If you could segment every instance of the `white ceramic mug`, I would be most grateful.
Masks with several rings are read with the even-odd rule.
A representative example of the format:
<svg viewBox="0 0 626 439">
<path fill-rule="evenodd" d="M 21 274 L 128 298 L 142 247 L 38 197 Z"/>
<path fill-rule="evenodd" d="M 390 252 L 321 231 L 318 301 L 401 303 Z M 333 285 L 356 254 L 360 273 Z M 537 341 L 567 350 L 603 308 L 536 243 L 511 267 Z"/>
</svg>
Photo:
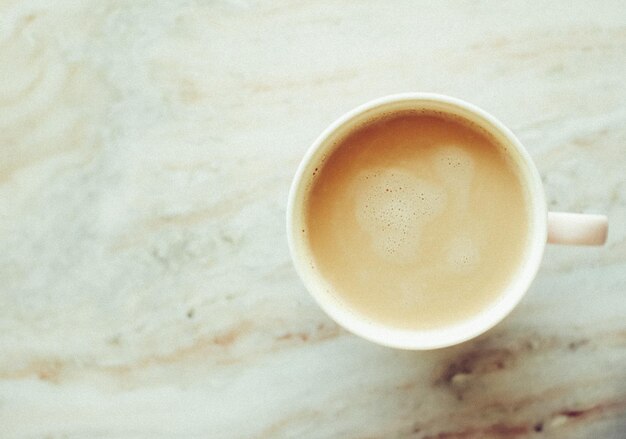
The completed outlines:
<svg viewBox="0 0 626 439">
<path fill-rule="evenodd" d="M 526 292 L 535 276 L 542 258 L 546 242 L 561 244 L 603 245 L 606 239 L 608 228 L 607 217 L 599 215 L 547 212 L 544 191 L 540 176 L 529 154 L 513 133 L 493 116 L 471 104 L 448 96 L 423 93 L 405 93 L 377 99 L 348 112 L 333 123 L 319 136 L 307 152 L 296 173 L 289 196 L 287 211 L 287 231 L 290 250 L 296 270 L 309 291 L 322 308 L 339 324 L 355 334 L 382 345 L 406 349 L 432 349 L 453 345 L 480 335 L 495 325 L 510 313 Z M 305 236 L 301 233 L 305 219 L 305 206 L 315 169 L 321 166 L 323 159 L 331 153 L 338 140 L 372 118 L 405 110 L 427 110 L 460 116 L 478 125 L 494 136 L 496 140 L 505 146 L 511 158 L 517 163 L 530 196 L 531 228 L 529 243 L 517 274 L 494 302 L 487 309 L 475 316 L 450 326 L 420 331 L 399 329 L 367 320 L 336 299 L 333 288 L 313 266 L 311 262 L 313 258 Z"/>
</svg>

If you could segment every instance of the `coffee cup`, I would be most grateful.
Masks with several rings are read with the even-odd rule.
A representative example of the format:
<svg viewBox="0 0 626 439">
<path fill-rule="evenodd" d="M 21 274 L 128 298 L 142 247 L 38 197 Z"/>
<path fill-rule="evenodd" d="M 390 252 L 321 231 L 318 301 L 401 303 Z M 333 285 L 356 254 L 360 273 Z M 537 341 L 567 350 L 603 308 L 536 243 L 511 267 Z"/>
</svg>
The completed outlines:
<svg viewBox="0 0 626 439">
<path fill-rule="evenodd" d="M 319 305 L 332 319 L 352 333 L 379 344 L 396 348 L 417 350 L 436 349 L 460 343 L 480 335 L 494 326 L 508 315 L 520 301 L 536 276 L 546 244 L 601 245 L 606 241 L 608 227 L 607 218 L 602 215 L 555 212 L 548 212 L 541 178 L 528 152 L 514 134 L 496 118 L 474 105 L 452 97 L 427 93 L 405 93 L 380 98 L 360 106 L 342 116 L 325 129 L 307 151 L 296 172 L 289 195 L 287 211 L 287 231 L 289 246 L 295 268 L 307 289 Z M 427 327 L 395 325 L 367 314 L 342 298 L 342 292 L 336 279 L 343 271 L 355 269 L 350 263 L 343 267 L 340 257 L 333 263 L 337 276 L 332 277 L 320 269 L 319 256 L 314 254 L 309 233 L 310 224 L 309 200 L 321 173 L 344 140 L 373 121 L 392 118 L 407 112 L 460 121 L 489 137 L 500 149 L 505 161 L 513 166 L 524 196 L 527 221 L 524 225 L 527 234 L 522 241 L 513 275 L 491 294 L 492 299 L 479 310 L 444 324 Z M 389 200 L 381 212 L 390 212 L 392 200 L 398 211 L 409 212 L 416 218 L 419 207 L 414 207 L 410 197 L 429 195 L 434 201 L 446 198 L 450 205 L 452 196 L 445 197 L 445 189 L 439 189 L 402 171 L 393 178 L 404 186 L 421 185 L 421 192 Z M 409 236 L 420 231 L 401 217 L 395 222 L 369 228 L 366 240 L 376 241 L 376 234 L 387 236 Z M 411 245 L 419 246 L 421 241 L 407 239 L 401 244 L 385 247 L 387 252 L 395 251 L 396 260 L 389 262 L 399 264 L 397 255 L 411 250 Z M 370 269 L 363 275 L 373 280 L 383 268 Z M 422 316 L 427 315 L 429 301 L 425 300 L 421 308 Z M 394 300 L 394 291 L 386 291 L 384 300 Z M 447 149 L 443 152 L 457 154 L 452 160 L 448 154 L 448 162 L 452 163 L 460 153 Z M 470 280 L 472 275 L 457 271 L 449 276 L 465 276 Z M 458 181 L 451 173 L 452 189 L 459 187 Z M 416 297 L 428 295 L 427 289 L 414 292 Z M 428 127 L 430 119 L 421 118 L 417 122 Z M 448 207 L 447 216 L 456 216 L 452 207 Z M 456 242 L 455 237 L 446 235 L 446 241 Z M 480 213 L 473 212 L 475 219 L 480 221 Z M 420 278 L 411 274 L 410 280 L 414 282 Z M 400 129 L 410 122 L 398 122 Z M 464 234 L 462 227 L 452 233 Z M 461 255 L 464 262 L 468 259 L 466 252 Z M 353 207 L 349 198 L 345 208 Z M 446 249 L 449 245 L 442 241 L 441 248 Z M 437 208 L 442 219 L 447 215 Z M 351 218 L 356 215 L 348 212 L 346 217 Z M 482 263 L 473 261 L 477 268 Z M 402 206 L 411 203 L 411 209 Z M 359 135 L 367 137 L 368 132 Z M 358 193 L 352 198 L 360 198 Z"/>
</svg>

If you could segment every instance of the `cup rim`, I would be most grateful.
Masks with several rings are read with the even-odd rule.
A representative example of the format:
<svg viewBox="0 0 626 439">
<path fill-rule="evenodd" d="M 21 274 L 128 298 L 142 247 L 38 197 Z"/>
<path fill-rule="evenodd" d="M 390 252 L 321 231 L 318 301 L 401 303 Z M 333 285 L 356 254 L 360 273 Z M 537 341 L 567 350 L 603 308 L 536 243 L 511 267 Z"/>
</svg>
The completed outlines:
<svg viewBox="0 0 626 439">
<path fill-rule="evenodd" d="M 527 291 L 538 270 L 547 241 L 547 209 L 541 177 L 530 155 L 511 130 L 493 116 L 475 105 L 454 97 L 434 93 L 411 92 L 389 95 L 369 101 L 347 112 L 333 122 L 319 135 L 306 152 L 298 167 L 290 188 L 286 212 L 288 245 L 293 263 L 299 276 L 309 293 L 323 310 L 337 323 L 354 334 L 381 345 L 402 349 L 419 350 L 437 349 L 457 344 L 476 337 L 490 329 L 501 321 L 515 308 Z M 390 327 L 377 322 L 369 321 L 330 299 L 329 285 L 318 272 L 316 280 L 313 271 L 306 262 L 304 239 L 295 223 L 296 209 L 304 209 L 303 203 L 298 204 L 297 199 L 306 190 L 306 174 L 316 156 L 332 147 L 333 143 L 328 141 L 339 129 L 365 113 L 374 110 L 380 110 L 394 104 L 411 102 L 421 105 L 423 110 L 428 105 L 444 105 L 470 115 L 481 121 L 481 127 L 503 138 L 514 148 L 518 165 L 523 168 L 525 182 L 530 195 L 531 215 L 531 230 L 525 258 L 522 262 L 518 275 L 513 279 L 496 302 L 489 307 L 490 313 L 483 311 L 459 323 L 430 330 L 411 330 Z"/>
</svg>

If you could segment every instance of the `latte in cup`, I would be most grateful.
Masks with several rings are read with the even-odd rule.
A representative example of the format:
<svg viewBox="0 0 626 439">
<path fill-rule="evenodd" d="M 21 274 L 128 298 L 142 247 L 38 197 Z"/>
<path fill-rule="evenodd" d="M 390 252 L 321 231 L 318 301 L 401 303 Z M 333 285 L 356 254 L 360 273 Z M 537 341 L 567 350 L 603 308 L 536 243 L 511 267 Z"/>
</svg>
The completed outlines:
<svg viewBox="0 0 626 439">
<path fill-rule="evenodd" d="M 305 202 L 303 233 L 310 249 L 312 267 L 332 286 L 331 295 L 339 304 L 371 322 L 405 330 L 426 330 L 451 325 L 474 317 L 498 300 L 523 265 L 531 229 L 530 199 L 517 164 L 511 159 L 506 146 L 477 126 L 460 117 L 439 112 L 407 111 L 378 116 L 363 123 L 338 140 L 316 169 Z"/>
</svg>

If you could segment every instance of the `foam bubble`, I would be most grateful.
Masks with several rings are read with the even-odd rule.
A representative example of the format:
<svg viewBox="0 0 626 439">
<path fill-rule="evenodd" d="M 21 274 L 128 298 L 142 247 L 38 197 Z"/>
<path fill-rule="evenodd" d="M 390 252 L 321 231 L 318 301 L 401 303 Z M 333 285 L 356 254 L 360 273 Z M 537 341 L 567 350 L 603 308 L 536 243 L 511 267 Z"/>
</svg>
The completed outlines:
<svg viewBox="0 0 626 439">
<path fill-rule="evenodd" d="M 443 212 L 446 202 L 446 194 L 442 189 L 401 169 L 383 168 L 361 172 L 357 179 L 358 189 L 356 193 L 356 214 L 358 223 L 370 236 L 376 250 L 384 256 L 399 261 L 414 258 L 419 250 L 419 242 L 422 225 Z"/>
<path fill-rule="evenodd" d="M 472 180 L 474 173 L 474 160 L 469 153 L 460 147 L 454 145 L 440 146 L 434 154 L 435 165 L 437 170 L 441 176 L 447 179 L 456 179 L 460 178 L 466 180 Z"/>
<path fill-rule="evenodd" d="M 457 236 L 449 244 L 446 252 L 446 256 L 448 267 L 455 271 L 472 271 L 481 261 L 480 250 L 474 241 L 469 236 Z"/>
<path fill-rule="evenodd" d="M 468 152 L 457 146 L 450 145 L 440 147 L 435 153 L 433 158 L 435 170 L 449 190 L 452 190 L 458 202 L 456 208 L 461 210 L 465 210 L 469 201 L 470 190 L 471 184 L 474 178 L 475 170 L 474 160 Z"/>
</svg>

